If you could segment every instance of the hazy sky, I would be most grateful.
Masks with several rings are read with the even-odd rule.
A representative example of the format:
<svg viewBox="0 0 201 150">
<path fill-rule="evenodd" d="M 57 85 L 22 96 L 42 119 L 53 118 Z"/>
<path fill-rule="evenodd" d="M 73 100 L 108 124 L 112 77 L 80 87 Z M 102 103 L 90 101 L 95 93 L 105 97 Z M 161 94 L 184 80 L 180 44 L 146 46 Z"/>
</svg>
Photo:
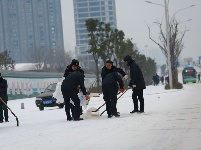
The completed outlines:
<svg viewBox="0 0 201 150">
<path fill-rule="evenodd" d="M 164 20 L 164 7 L 147 3 L 143 0 L 116 0 L 117 25 L 117 28 L 124 31 L 126 38 L 132 38 L 133 43 L 137 43 L 138 49 L 145 49 L 145 45 L 148 45 L 147 49 L 152 48 L 158 48 L 156 44 L 151 41 L 148 36 L 148 30 L 146 24 L 150 26 L 152 25 L 152 35 L 157 41 L 157 36 L 158 30 L 152 22 Z M 185 31 L 185 28 L 189 30 L 186 34 L 184 38 L 184 43 L 185 47 L 181 53 L 182 58 L 187 57 L 193 57 L 196 61 L 198 58 L 198 56 L 201 56 L 201 0 L 170 0 L 169 8 L 170 18 L 174 13 L 178 12 L 176 15 L 176 19 L 181 22 L 185 22 L 180 24 L 180 29 Z M 75 34 L 74 23 L 73 4 L 73 0 L 61 0 L 62 8 L 63 28 L 65 49 L 73 51 L 75 46 Z M 164 5 L 164 0 L 149 0 L 155 3 L 159 4 Z M 196 6 L 177 12 L 180 10 L 190 6 L 194 4 Z M 191 21 L 186 22 L 184 21 L 191 19 Z"/>
</svg>

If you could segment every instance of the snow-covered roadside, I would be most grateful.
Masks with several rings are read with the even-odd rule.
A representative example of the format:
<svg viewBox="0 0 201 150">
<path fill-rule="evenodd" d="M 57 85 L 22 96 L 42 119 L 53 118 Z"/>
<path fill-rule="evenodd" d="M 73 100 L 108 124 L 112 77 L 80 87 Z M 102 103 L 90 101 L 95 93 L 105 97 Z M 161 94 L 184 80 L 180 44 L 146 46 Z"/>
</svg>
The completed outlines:
<svg viewBox="0 0 201 150">
<path fill-rule="evenodd" d="M 92 116 L 88 113 L 84 113 L 84 121 L 76 122 L 75 121 L 67 122 L 64 109 L 52 108 L 47 108 L 43 111 L 39 111 L 34 102 L 34 98 L 11 101 L 8 104 L 13 111 L 18 117 L 21 125 L 17 128 L 16 124 L 15 117 L 10 114 L 9 123 L 0 124 L 0 140 L 1 150 L 11 150 L 15 149 L 26 150 L 31 150 L 35 149 L 40 150 L 47 149 L 52 150 L 56 149 L 63 150 L 63 149 L 84 150 L 94 149 L 101 150 L 107 150 L 112 149 L 123 150 L 144 149 L 142 150 L 161 149 L 201 149 L 201 145 L 200 141 L 201 137 L 201 99 L 200 101 L 201 93 L 201 84 L 186 84 L 182 90 L 164 90 L 163 86 L 148 86 L 144 92 L 145 100 L 145 114 L 130 114 L 129 112 L 133 109 L 133 105 L 130 90 L 125 93 L 118 101 L 118 109 L 121 113 L 121 117 L 108 119 L 105 112 L 102 117 Z M 92 98 L 88 107 L 85 111 L 89 108 L 93 107 L 97 108 L 104 103 L 101 96 Z M 21 109 L 21 103 L 24 103 L 26 109 Z M 101 112 L 106 108 L 104 107 L 99 111 Z"/>
</svg>

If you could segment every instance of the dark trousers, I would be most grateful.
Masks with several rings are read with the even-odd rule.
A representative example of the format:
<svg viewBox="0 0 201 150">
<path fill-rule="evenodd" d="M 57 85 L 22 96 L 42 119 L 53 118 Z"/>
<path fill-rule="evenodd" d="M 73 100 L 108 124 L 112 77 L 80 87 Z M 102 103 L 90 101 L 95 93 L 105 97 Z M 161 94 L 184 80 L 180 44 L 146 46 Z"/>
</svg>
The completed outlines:
<svg viewBox="0 0 201 150">
<path fill-rule="evenodd" d="M 115 114 L 117 112 L 116 103 L 117 105 L 117 100 L 118 86 L 114 84 L 109 84 L 102 87 L 103 94 L 103 98 L 106 104 L 106 110 L 108 115 Z"/>
<path fill-rule="evenodd" d="M 8 110 L 6 106 L 1 102 L 0 103 L 0 121 L 3 121 L 3 119 L 5 116 L 5 120 L 8 120 Z M 7 100 L 5 103 L 7 104 Z M 3 116 L 4 113 L 4 117 Z"/>
<path fill-rule="evenodd" d="M 143 89 L 133 89 L 132 97 L 134 105 L 134 110 L 137 111 L 138 111 L 138 100 L 139 98 L 140 106 L 140 111 L 144 111 L 144 102 L 143 93 Z"/>
<path fill-rule="evenodd" d="M 68 118 L 72 117 L 71 116 L 70 114 L 70 110 L 71 108 L 73 113 L 72 114 L 73 118 L 80 118 L 80 101 L 77 94 L 77 91 L 73 92 L 75 91 L 68 91 L 62 90 L 62 92 L 64 99 L 65 105 L 65 109 L 67 117 Z M 74 106 L 72 107 L 70 102 L 70 98 L 74 103 Z"/>
</svg>

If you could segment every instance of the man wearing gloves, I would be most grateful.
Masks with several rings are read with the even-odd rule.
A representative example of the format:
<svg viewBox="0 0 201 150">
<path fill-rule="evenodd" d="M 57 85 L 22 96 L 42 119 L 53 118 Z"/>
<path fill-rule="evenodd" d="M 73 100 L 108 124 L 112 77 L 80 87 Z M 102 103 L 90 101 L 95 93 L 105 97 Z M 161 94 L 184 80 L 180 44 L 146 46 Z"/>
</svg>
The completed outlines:
<svg viewBox="0 0 201 150">
<path fill-rule="evenodd" d="M 146 89 L 144 78 L 142 72 L 140 68 L 131 57 L 132 56 L 127 55 L 124 59 L 124 61 L 127 65 L 128 66 L 130 67 L 130 77 L 131 79 L 129 83 L 129 87 L 131 87 L 133 91 L 132 96 L 133 101 L 134 105 L 134 110 L 129 113 L 133 113 L 138 112 L 143 113 L 144 111 L 144 104 L 143 89 Z M 138 110 L 138 98 L 140 102 L 140 110 Z"/>
<path fill-rule="evenodd" d="M 103 98 L 106 104 L 106 108 L 108 116 L 108 118 L 111 118 L 112 116 L 119 117 L 120 115 L 117 111 L 116 105 L 117 103 L 117 97 L 118 89 L 120 86 L 120 92 L 124 93 L 123 82 L 120 76 L 113 70 L 114 71 L 106 75 L 103 79 L 102 84 Z M 119 84 L 119 87 L 118 86 Z"/>
<path fill-rule="evenodd" d="M 78 88 L 80 88 L 83 94 L 84 95 L 85 95 L 86 100 L 89 100 L 89 96 L 87 94 L 86 89 L 84 85 L 84 71 L 82 69 L 78 69 L 78 70 L 73 72 L 66 77 L 65 78 L 62 83 L 61 88 L 62 93 L 64 98 L 65 104 L 65 109 L 67 117 L 67 121 L 72 121 L 70 120 L 79 121 L 84 119 L 82 118 L 80 118 L 80 101 L 78 97 L 77 92 Z M 72 108 L 70 106 L 70 100 L 71 98 L 75 106 Z M 73 116 L 71 117 L 70 113 L 70 109 L 73 109 L 73 113 L 72 114 Z"/>
</svg>

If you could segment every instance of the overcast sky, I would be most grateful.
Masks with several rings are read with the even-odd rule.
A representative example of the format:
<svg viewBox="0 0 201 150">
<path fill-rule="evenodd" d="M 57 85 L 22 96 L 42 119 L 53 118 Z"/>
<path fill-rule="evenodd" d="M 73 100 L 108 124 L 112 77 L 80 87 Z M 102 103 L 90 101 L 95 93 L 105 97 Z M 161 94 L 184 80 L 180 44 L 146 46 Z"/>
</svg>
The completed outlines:
<svg viewBox="0 0 201 150">
<path fill-rule="evenodd" d="M 157 35 L 158 31 L 153 23 L 158 20 L 160 21 L 163 19 L 164 21 L 164 8 L 161 6 L 150 4 L 145 2 L 145 0 L 116 0 L 117 25 L 117 28 L 124 31 L 126 38 L 132 38 L 133 43 L 137 43 L 138 49 L 145 49 L 145 45 L 148 45 L 147 49 L 158 48 L 157 45 L 152 42 L 148 37 L 148 30 L 146 24 L 152 26 L 152 35 L 157 41 Z M 182 9 L 190 6 L 194 4 L 196 6 L 181 11 L 176 14 L 176 19 L 180 22 L 185 22 L 180 24 L 180 29 L 185 31 L 185 28 L 189 30 L 186 34 L 184 39 L 184 43 L 185 47 L 181 53 L 182 58 L 187 57 L 192 57 L 197 60 L 199 55 L 201 56 L 201 16 L 201 0 L 170 0 L 169 8 L 170 18 L 173 14 Z M 61 0 L 62 8 L 63 28 L 65 49 L 69 51 L 69 50 L 73 51 L 75 46 L 75 34 L 74 23 L 73 4 L 73 0 Z M 164 5 L 164 0 L 150 0 L 154 3 L 156 3 Z M 191 21 L 184 21 L 191 19 Z"/>
</svg>

